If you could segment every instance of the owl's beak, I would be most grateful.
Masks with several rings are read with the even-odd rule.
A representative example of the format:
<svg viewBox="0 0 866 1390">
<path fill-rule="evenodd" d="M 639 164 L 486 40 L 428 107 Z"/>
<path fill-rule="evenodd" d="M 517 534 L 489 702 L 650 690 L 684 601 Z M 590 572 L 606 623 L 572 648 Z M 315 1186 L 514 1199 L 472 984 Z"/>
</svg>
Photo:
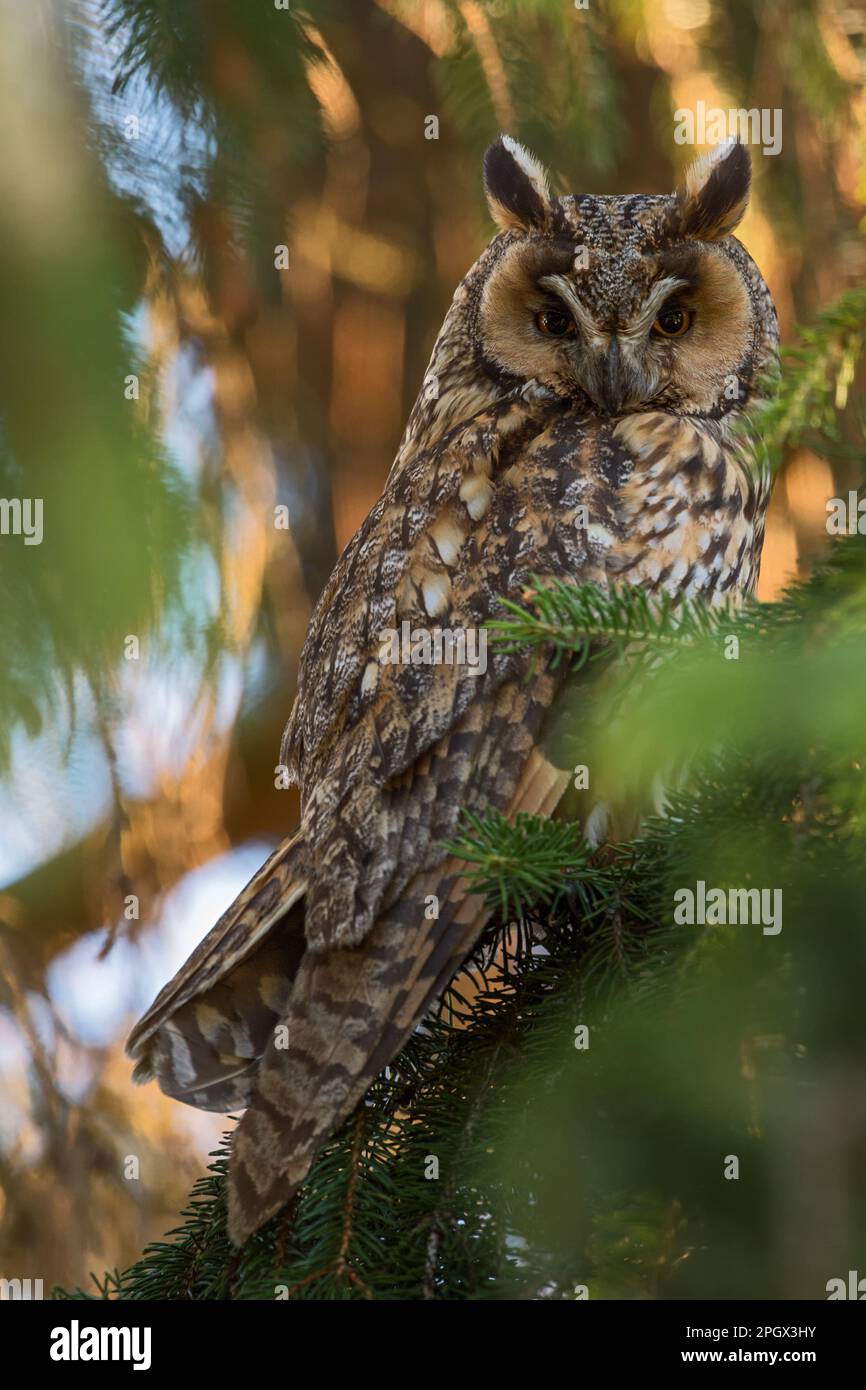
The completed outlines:
<svg viewBox="0 0 866 1390">
<path fill-rule="evenodd" d="M 611 337 L 607 350 L 600 357 L 596 364 L 596 370 L 593 374 L 595 390 L 591 392 L 601 406 L 612 415 L 618 413 L 628 398 L 629 388 L 628 375 L 621 355 L 617 337 L 614 333 Z"/>
</svg>

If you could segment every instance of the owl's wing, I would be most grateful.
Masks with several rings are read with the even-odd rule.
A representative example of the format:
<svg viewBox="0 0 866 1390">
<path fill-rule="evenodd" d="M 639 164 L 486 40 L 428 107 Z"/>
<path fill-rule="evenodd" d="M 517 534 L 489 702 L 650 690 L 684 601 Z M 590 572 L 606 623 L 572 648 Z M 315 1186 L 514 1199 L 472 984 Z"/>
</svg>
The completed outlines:
<svg viewBox="0 0 866 1390">
<path fill-rule="evenodd" d="M 268 959 L 268 971 L 260 957 L 265 940 L 279 923 L 282 940 L 281 957 L 298 959 L 303 948 L 303 913 L 291 912 L 302 899 L 307 884 L 303 837 L 299 832 L 281 844 L 259 869 L 139 1020 L 126 1042 L 126 1052 L 138 1062 L 132 1079 L 144 1083 L 155 1075 L 166 1093 L 207 1109 L 229 1109 L 214 1089 L 214 1081 L 237 1070 L 234 1059 L 244 1056 L 250 1062 L 250 1022 L 268 1000 L 284 1005 L 288 994 L 289 976 L 280 994 L 278 959 Z M 234 1007 L 216 998 L 214 992 L 230 973 L 235 991 Z M 245 1001 L 239 969 L 253 955 L 257 962 L 247 970 L 253 1001 Z M 220 1055 L 233 1060 L 220 1066 Z M 162 1029 L 163 1035 L 155 1046 L 153 1040 Z M 218 1037 L 214 1034 L 228 1029 L 228 1036 Z M 258 987 L 264 981 L 264 996 Z"/>
<path fill-rule="evenodd" d="M 276 1026 L 291 1017 L 290 1001 L 302 998 L 306 985 L 295 977 L 307 953 L 304 932 L 304 846 L 298 834 L 274 853 L 169 985 L 162 991 L 129 1039 L 128 1050 L 138 1061 L 133 1079 L 143 1083 L 155 1077 L 166 1094 L 199 1108 L 221 1112 L 243 1108 L 251 1102 L 260 1059 L 275 1036 Z M 430 808 L 444 792 L 449 801 L 458 785 L 466 807 L 482 810 L 510 796 L 510 811 L 550 813 L 568 778 L 534 746 L 535 735 L 557 681 L 544 674 L 527 687 L 519 683 L 504 687 L 490 710 L 482 703 L 401 781 L 400 793 L 404 808 L 414 801 L 415 814 L 406 817 L 406 852 L 411 862 L 411 844 L 421 808 Z M 411 884 L 405 900 L 424 903 L 429 894 L 442 893 L 443 870 L 427 875 L 427 889 L 421 893 L 421 881 Z M 476 936 L 483 926 L 486 914 L 474 913 L 463 926 Z M 446 985 L 450 970 L 433 981 L 432 999 Z M 407 959 L 416 952 L 411 931 L 403 941 Z M 443 939 L 448 938 L 447 918 L 441 922 Z M 460 936 L 453 948 L 461 957 Z"/>
<path fill-rule="evenodd" d="M 449 857 L 430 869 L 414 873 L 399 899 L 380 913 L 370 933 L 360 945 L 304 953 L 288 1004 L 283 1037 L 270 1039 L 258 1068 L 251 1102 L 233 1138 L 229 1180 L 229 1233 L 238 1245 L 294 1195 L 320 1145 L 350 1113 L 441 994 L 476 942 L 490 914 L 483 899 L 467 890 L 461 862 Z M 499 803 L 509 817 L 522 810 L 541 815 L 551 815 L 570 780 L 532 745 L 559 680 L 544 671 L 527 684 L 516 682 L 502 686 L 488 709 L 470 713 L 417 775 L 419 795 L 429 800 L 431 781 L 439 796 L 448 792 L 448 778 L 456 778 L 468 804 Z M 477 738 L 470 727 L 480 712 L 488 724 L 485 734 Z M 507 802 L 499 798 L 510 787 Z"/>
</svg>

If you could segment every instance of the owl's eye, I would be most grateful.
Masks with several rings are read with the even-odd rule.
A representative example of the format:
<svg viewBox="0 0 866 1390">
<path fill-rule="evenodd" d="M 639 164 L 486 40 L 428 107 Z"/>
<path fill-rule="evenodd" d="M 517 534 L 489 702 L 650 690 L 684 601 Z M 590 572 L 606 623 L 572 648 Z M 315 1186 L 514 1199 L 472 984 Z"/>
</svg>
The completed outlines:
<svg viewBox="0 0 866 1390">
<path fill-rule="evenodd" d="M 539 330 L 547 336 L 556 337 L 563 337 L 573 333 L 574 329 L 573 321 L 567 313 L 554 309 L 549 309 L 539 312 L 536 316 L 536 324 Z"/>
<path fill-rule="evenodd" d="M 659 315 L 652 326 L 652 333 L 658 336 L 674 338 L 683 336 L 691 326 L 692 320 L 692 315 L 688 310 L 680 309 L 665 309 Z"/>
</svg>

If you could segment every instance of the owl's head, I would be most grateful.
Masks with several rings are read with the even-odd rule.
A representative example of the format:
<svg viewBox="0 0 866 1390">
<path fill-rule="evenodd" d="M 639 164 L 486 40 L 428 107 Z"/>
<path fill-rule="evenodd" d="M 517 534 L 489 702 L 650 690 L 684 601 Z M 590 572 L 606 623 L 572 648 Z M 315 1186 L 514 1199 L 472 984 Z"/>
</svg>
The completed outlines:
<svg viewBox="0 0 866 1390">
<path fill-rule="evenodd" d="M 506 385 L 530 379 L 589 410 L 614 415 L 652 408 L 683 414 L 718 417 L 744 407 L 776 349 L 778 332 L 772 300 L 758 269 L 732 233 L 742 217 L 749 198 L 751 167 L 748 150 L 735 139 L 719 146 L 692 166 L 679 193 L 663 196 L 552 196 L 541 164 L 510 137 L 504 135 L 488 149 L 483 166 L 490 211 L 500 230 L 491 246 L 475 317 L 476 346 L 486 371 Z"/>
</svg>

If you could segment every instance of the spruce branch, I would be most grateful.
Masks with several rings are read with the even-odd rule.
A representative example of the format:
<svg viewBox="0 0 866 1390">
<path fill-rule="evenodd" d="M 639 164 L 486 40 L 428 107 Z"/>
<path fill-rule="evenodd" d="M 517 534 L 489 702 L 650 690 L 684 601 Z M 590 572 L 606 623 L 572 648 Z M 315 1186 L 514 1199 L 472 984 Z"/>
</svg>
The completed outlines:
<svg viewBox="0 0 866 1390">
<path fill-rule="evenodd" d="M 565 822 L 545 820 L 520 812 L 512 822 L 499 812 L 491 810 L 484 818 L 464 810 L 461 831 L 446 847 L 448 852 L 474 866 L 466 875 L 471 891 L 483 894 L 490 907 L 499 912 L 503 921 L 522 918 L 530 908 L 546 908 L 556 902 L 570 881 L 579 877 L 592 879 L 596 876 L 590 865 L 590 851 L 577 827 Z"/>
<path fill-rule="evenodd" d="M 843 294 L 834 304 L 820 313 L 812 326 L 800 329 L 800 343 L 783 349 L 781 355 L 781 376 L 773 379 L 766 398 L 751 413 L 751 421 L 773 466 L 778 465 L 785 448 L 799 444 L 816 435 L 820 448 L 829 444 L 838 451 L 842 442 L 840 418 L 848 405 L 850 388 L 866 347 L 866 285 L 859 285 Z"/>
<path fill-rule="evenodd" d="M 675 600 L 665 593 L 654 595 L 632 585 L 616 585 L 604 590 L 593 584 L 581 585 L 534 576 L 522 595 L 523 605 L 511 600 L 502 600 L 511 617 L 489 621 L 487 628 L 495 644 L 508 652 L 528 646 L 550 646 L 556 654 L 555 662 L 565 653 L 573 655 L 572 671 L 606 652 L 622 657 L 635 644 L 646 644 L 662 650 L 689 647 L 729 634 L 737 623 L 755 623 L 759 605 L 751 605 L 744 613 L 729 607 L 714 607 L 692 600 Z"/>
</svg>

